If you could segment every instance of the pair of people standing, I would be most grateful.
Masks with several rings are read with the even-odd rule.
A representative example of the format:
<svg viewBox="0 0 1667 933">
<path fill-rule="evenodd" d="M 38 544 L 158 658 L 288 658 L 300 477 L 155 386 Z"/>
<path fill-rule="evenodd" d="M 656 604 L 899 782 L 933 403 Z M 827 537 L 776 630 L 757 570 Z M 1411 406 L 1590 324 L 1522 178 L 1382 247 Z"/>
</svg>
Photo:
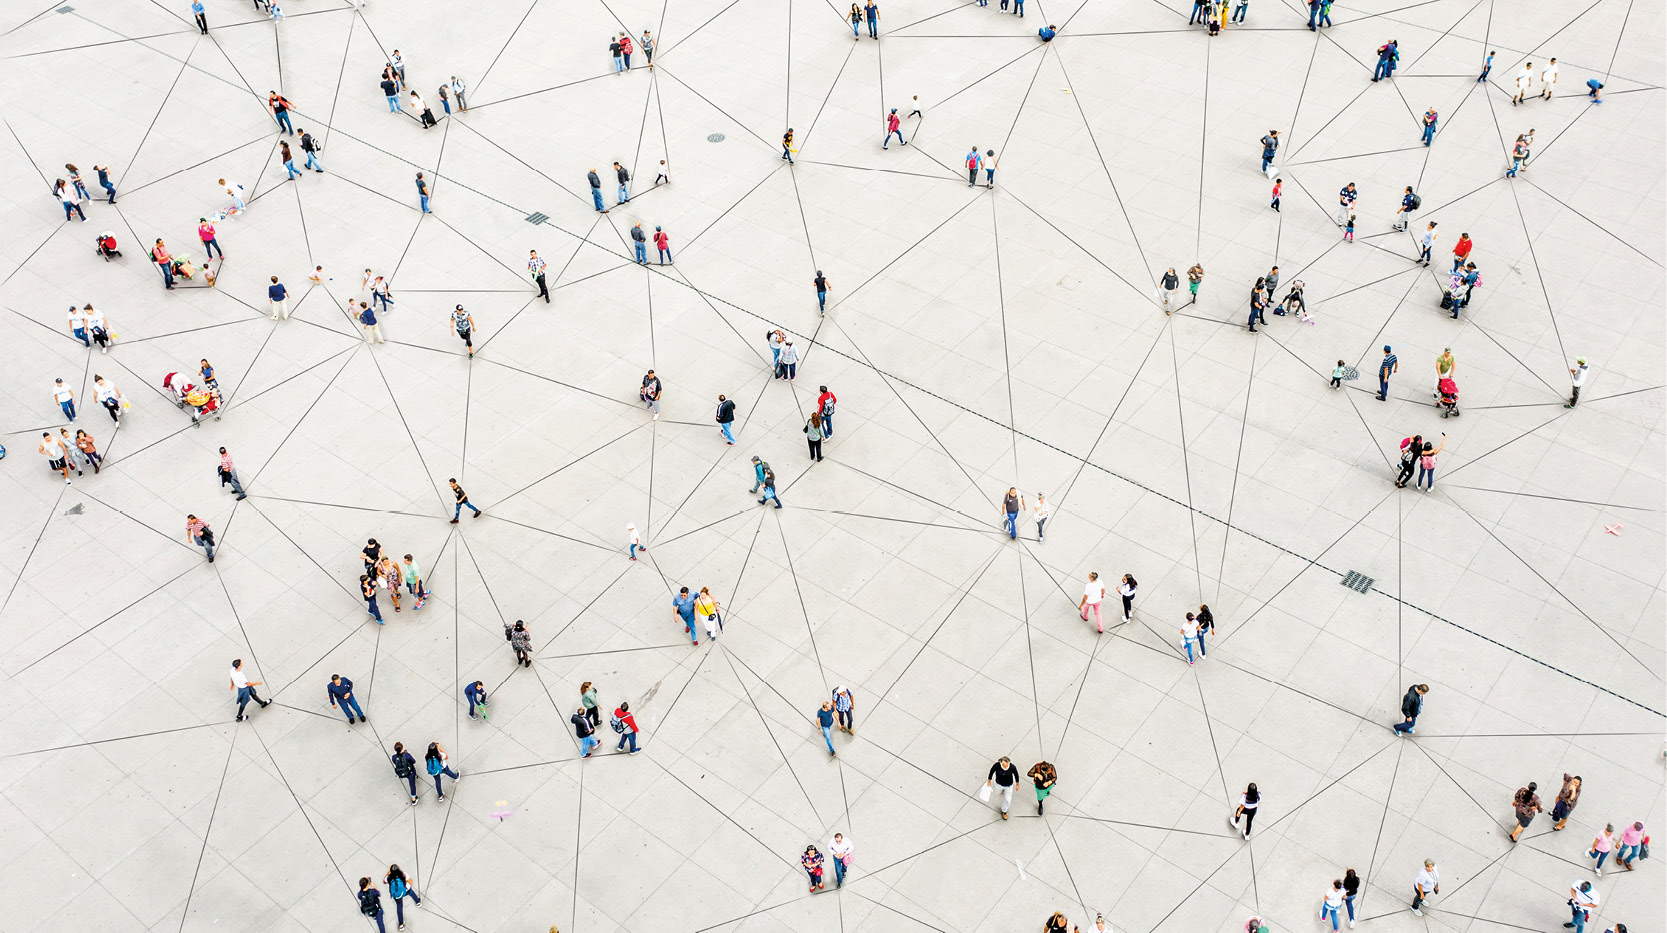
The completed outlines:
<svg viewBox="0 0 1667 933">
<path fill-rule="evenodd" d="M 980 800 L 988 801 L 993 790 L 1001 795 L 1000 809 L 1001 819 L 1008 819 L 1013 791 L 1017 784 L 1019 773 L 1008 756 L 1002 756 L 989 770 L 986 783 L 980 793 Z M 1026 774 L 1032 780 L 1037 798 L 1037 813 L 1040 817 L 1044 812 L 1044 804 L 1058 778 L 1057 771 L 1051 763 L 1044 760 L 1036 763 Z"/>
</svg>

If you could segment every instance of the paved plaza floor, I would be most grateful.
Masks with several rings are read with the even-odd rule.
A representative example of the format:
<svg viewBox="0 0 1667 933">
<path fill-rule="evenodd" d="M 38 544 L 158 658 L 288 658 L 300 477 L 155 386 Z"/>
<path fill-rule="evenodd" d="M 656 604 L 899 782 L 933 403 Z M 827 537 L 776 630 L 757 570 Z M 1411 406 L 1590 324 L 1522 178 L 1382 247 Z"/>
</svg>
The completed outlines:
<svg viewBox="0 0 1667 933">
<path fill-rule="evenodd" d="M 1303 0 L 1257 0 L 1217 37 L 1187 23 L 1185 0 L 1030 0 L 1023 16 L 961 0 L 881 0 L 880 40 L 854 34 L 844 0 L 285 0 L 279 24 L 241 0 L 206 0 L 204 35 L 185 0 L 17 0 L 0 10 L 0 231 L 0 888 L 0 931 L 359 931 L 358 878 L 382 878 L 398 862 L 424 897 L 405 917 L 412 931 L 1034 931 L 1051 913 L 1121 931 L 1321 931 L 1321 895 L 1351 866 L 1365 879 L 1354 910 L 1373 932 L 1562 930 L 1571 881 L 1592 880 L 1602 902 L 1587 929 L 1667 926 L 1661 859 L 1595 874 L 1585 852 L 1603 825 L 1664 824 L 1664 256 L 1664 12 L 1660 3 L 1337 0 L 1331 27 L 1311 33 Z M 432 598 L 373 622 L 358 590 L 366 539 L 425 567 Z M 244 186 L 248 209 L 216 223 L 227 258 L 168 292 L 146 252 L 158 239 L 201 264 L 198 220 L 231 207 L 218 178 Z M 644 750 L 580 756 L 570 719 L 589 680 L 605 712 L 630 701 Z M 463 777 L 411 807 L 388 758 L 397 740 L 418 754 L 438 740 Z M 1059 771 L 1044 814 L 1023 780 L 1007 821 L 978 792 L 1000 756 Z M 1512 792 L 1535 780 L 1548 811 L 1566 772 L 1585 782 L 1567 831 L 1541 816 L 1513 846 Z M 111 471 L 62 478 L 42 462 L 41 432 L 88 430 Z M 282 92 L 325 169 L 287 181 L 272 117 L 267 93 Z M 798 856 L 840 831 L 855 844 L 849 887 L 810 893 Z M 226 405 L 195 428 L 160 382 L 211 361 Z M 1252 283 L 1278 265 L 1277 300 L 1301 279 L 1309 313 L 1246 330 Z M 679 587 L 711 588 L 725 628 L 692 646 L 671 602 Z M 395 48 L 439 125 L 389 111 L 379 77 Z M 1442 438 L 1432 491 L 1394 486 L 1402 438 Z M 1438 306 L 1461 231 L 1482 280 L 1456 320 Z M 351 315 L 367 267 L 392 285 L 374 346 Z M 824 745 L 815 714 L 837 684 L 855 695 L 855 731 Z M 227 670 L 236 657 L 274 704 L 237 723 Z M 70 335 L 65 308 L 102 310 L 116 336 L 108 355 Z M 833 433 L 813 463 L 803 430 L 824 385 L 838 397 Z M 1179 636 L 1185 613 L 1207 602 L 1217 623 L 1194 667 Z M 1200 263 L 1198 300 L 1165 315 L 1159 280 Z M 70 221 L 49 188 L 74 163 L 94 195 Z M 350 678 L 369 721 L 347 726 L 324 690 L 332 672 Z M 675 264 L 634 264 L 630 230 L 665 231 Z M 616 74 L 609 38 L 647 30 L 658 48 Z M 1109 586 L 1102 635 L 1076 611 L 1090 570 Z M 780 327 L 800 355 L 796 380 L 773 379 L 768 332 Z M 1418 918 L 1407 909 L 1423 859 L 1436 859 L 1442 887 Z M 1433 404 L 1438 355 L 1456 358 L 1457 417 Z M 774 467 L 782 510 L 749 495 L 754 454 Z M 1228 822 L 1250 781 L 1263 799 L 1248 842 Z M 1403 692 L 1429 684 L 1415 735 L 1396 735 Z M 532 630 L 533 665 L 516 666 L 503 626 L 520 618 Z M 98 375 L 132 403 L 117 427 L 93 398 Z M 1359 189 L 1352 243 L 1333 217 L 1346 182 Z M 190 513 L 219 536 L 214 563 L 185 536 Z M 1277 128 L 1280 211 L 1258 156 Z M 453 525 L 452 476 L 486 514 Z M 1389 228 L 1407 185 L 1422 197 L 1408 233 Z M 247 500 L 218 483 L 219 447 L 233 455 Z M 462 688 L 481 680 L 491 719 L 469 720 Z M 648 369 L 664 384 L 657 421 L 637 398 Z M 445 114 L 437 90 L 457 75 L 470 110 Z M 1374 84 L 1375 49 L 1394 38 L 1400 67 Z M 450 323 L 459 303 L 475 321 L 472 361 Z M 1009 486 L 1026 499 L 1011 541 L 1000 513 Z M 714 423 L 720 393 L 736 403 L 733 447 Z M 1386 400 L 1375 399 L 1383 345 L 1399 359 Z M 1506 179 L 1514 139 L 1533 131 L 1528 167 Z M 53 401 L 58 377 L 82 403 L 72 426 Z M 533 248 L 547 261 L 548 304 L 525 271 Z M 1123 625 L 1114 586 L 1138 579 L 1132 622 Z M 287 286 L 289 319 L 269 318 L 270 277 Z M 1577 408 L 1564 407 L 1579 357 L 1590 362 Z M 1428 221 L 1438 232 L 1429 268 L 1414 261 Z M 630 202 L 616 206 L 615 161 L 632 175 Z M 93 237 L 107 230 L 124 255 L 101 261 Z M 1053 510 L 1041 540 L 1030 512 L 1042 494 Z M 1549 58 L 1561 69 L 1552 100 L 1538 98 Z M 1525 62 L 1534 62 L 1529 99 L 1510 101 Z M 880 146 L 892 107 L 907 145 Z M 964 184 L 969 150 L 996 172 Z M 1419 143 L 1426 108 L 1439 114 L 1433 146 Z M 628 560 L 629 524 L 649 549 Z"/>
</svg>

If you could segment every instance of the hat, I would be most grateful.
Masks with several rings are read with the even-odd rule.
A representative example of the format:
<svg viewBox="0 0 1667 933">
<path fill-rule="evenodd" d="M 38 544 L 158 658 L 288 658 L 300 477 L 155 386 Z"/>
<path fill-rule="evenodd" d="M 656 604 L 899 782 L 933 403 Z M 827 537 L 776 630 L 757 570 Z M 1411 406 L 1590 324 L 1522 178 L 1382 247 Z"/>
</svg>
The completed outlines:
<svg viewBox="0 0 1667 933">
<path fill-rule="evenodd" d="M 891 113 L 895 113 L 897 112 L 897 108 L 891 108 Z"/>
<path fill-rule="evenodd" d="M 661 230 L 661 226 L 657 225 L 655 229 L 657 232 Z"/>
<path fill-rule="evenodd" d="M 1587 361 L 1584 357 L 1577 358 L 1577 363 L 1580 365 L 1586 365 Z"/>
</svg>

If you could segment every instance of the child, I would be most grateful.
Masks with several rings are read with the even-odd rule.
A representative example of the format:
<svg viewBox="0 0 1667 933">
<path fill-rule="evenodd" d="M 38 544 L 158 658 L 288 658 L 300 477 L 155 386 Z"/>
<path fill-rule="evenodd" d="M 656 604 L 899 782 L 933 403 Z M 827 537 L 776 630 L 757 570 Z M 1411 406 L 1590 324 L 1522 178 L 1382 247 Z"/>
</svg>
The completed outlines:
<svg viewBox="0 0 1667 933">
<path fill-rule="evenodd" d="M 1333 371 L 1331 378 L 1331 387 L 1335 389 L 1340 389 L 1342 380 L 1346 369 L 1346 364 L 1344 360 L 1340 359 Z"/>
<path fill-rule="evenodd" d="M 1280 210 L 1279 204 L 1282 191 L 1282 178 L 1276 178 L 1272 191 L 1272 196 L 1271 207 L 1276 211 Z"/>
<path fill-rule="evenodd" d="M 1487 56 L 1481 73 L 1476 82 L 1481 84 L 1487 80 L 1495 53 L 1491 50 Z"/>
<path fill-rule="evenodd" d="M 321 285 L 322 271 L 322 265 L 317 265 L 314 272 L 309 276 L 309 280 L 315 285 Z"/>
<path fill-rule="evenodd" d="M 1344 233 L 1344 238 L 1346 242 L 1354 242 L 1354 236 L 1356 216 L 1351 214 L 1348 219 Z"/>
<path fill-rule="evenodd" d="M 637 560 L 636 553 L 639 549 L 646 552 L 646 547 L 641 544 L 640 536 L 637 528 L 634 523 L 628 524 L 627 530 L 630 552 L 630 560 L 634 561 Z"/>
<path fill-rule="evenodd" d="M 1600 92 L 1604 85 L 1596 79 L 1589 79 L 1586 83 L 1589 88 L 1589 92 L 1588 96 L 1592 104 L 1601 104 Z"/>
<path fill-rule="evenodd" d="M 663 183 L 669 184 L 669 177 L 666 173 L 665 164 L 665 160 L 659 160 L 660 168 L 653 185 L 657 186 Z M 652 67 L 651 62 L 649 67 Z"/>
<path fill-rule="evenodd" d="M 1219 34 L 1221 26 L 1217 18 L 1212 14 L 1207 18 L 1208 35 L 1212 37 Z"/>
</svg>

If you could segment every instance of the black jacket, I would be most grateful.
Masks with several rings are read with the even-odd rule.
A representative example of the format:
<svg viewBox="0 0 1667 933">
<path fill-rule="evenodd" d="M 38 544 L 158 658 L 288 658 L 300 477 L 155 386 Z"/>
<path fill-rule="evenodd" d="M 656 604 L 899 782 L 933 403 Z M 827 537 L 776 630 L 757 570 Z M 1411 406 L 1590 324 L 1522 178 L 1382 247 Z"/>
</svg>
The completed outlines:
<svg viewBox="0 0 1667 933">
<path fill-rule="evenodd" d="M 1411 718 L 1418 716 L 1421 710 L 1422 696 L 1415 687 L 1409 689 L 1403 698 L 1401 709 L 1404 716 Z"/>
<path fill-rule="evenodd" d="M 415 760 L 408 750 L 391 755 L 391 759 L 396 775 L 403 778 L 417 774 Z"/>
<path fill-rule="evenodd" d="M 646 235 L 640 226 L 632 226 L 630 236 L 636 242 L 641 243 L 646 242 Z"/>
<path fill-rule="evenodd" d="M 719 423 L 729 423 L 734 421 L 734 412 L 735 406 L 733 401 L 727 399 L 719 403 L 716 414 L 716 421 Z"/>
<path fill-rule="evenodd" d="M 616 176 L 619 183 L 623 185 L 629 182 L 630 177 L 627 171 L 624 167 L 618 167 L 616 170 Z"/>
<path fill-rule="evenodd" d="M 583 710 L 576 712 L 570 721 L 574 724 L 577 736 L 582 738 L 591 736 L 594 732 L 595 728 L 585 714 Z"/>
<path fill-rule="evenodd" d="M 590 185 L 593 189 L 600 189 L 601 183 L 597 174 L 593 171 L 587 173 L 588 180 Z"/>
</svg>

